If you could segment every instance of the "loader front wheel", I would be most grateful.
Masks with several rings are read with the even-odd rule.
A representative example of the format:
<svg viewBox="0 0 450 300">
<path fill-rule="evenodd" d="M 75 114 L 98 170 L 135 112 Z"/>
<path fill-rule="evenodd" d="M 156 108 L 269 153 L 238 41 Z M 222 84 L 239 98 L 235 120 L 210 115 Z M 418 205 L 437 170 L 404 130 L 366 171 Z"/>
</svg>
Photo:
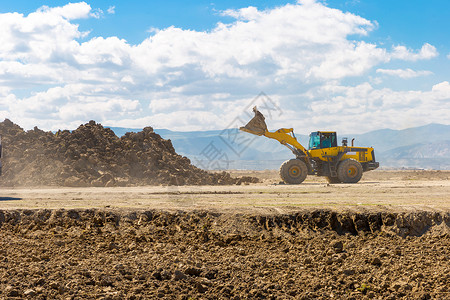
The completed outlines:
<svg viewBox="0 0 450 300">
<path fill-rule="evenodd" d="M 357 161 L 353 159 L 346 159 L 341 162 L 338 167 L 337 172 L 338 178 L 341 182 L 346 183 L 357 183 L 361 179 L 363 171 L 361 164 Z"/>
<path fill-rule="evenodd" d="M 306 164 L 302 160 L 296 159 L 292 159 L 287 161 L 286 161 L 281 165 L 280 170 L 280 176 L 283 181 L 288 184 L 298 184 L 302 183 L 305 179 L 307 175 L 308 172 Z"/>
</svg>

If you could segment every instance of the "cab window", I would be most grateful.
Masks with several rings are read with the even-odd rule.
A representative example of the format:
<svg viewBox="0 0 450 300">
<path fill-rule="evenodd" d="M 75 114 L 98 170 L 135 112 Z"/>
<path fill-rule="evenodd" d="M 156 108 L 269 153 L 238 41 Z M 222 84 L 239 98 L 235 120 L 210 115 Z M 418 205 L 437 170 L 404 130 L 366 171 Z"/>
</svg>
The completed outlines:
<svg viewBox="0 0 450 300">
<path fill-rule="evenodd" d="M 320 136 L 318 132 L 314 132 L 310 134 L 309 150 L 314 149 L 320 148 L 321 140 Z"/>
<path fill-rule="evenodd" d="M 336 133 L 321 133 L 321 138 L 320 136 L 321 144 L 321 148 L 324 148 L 337 147 Z"/>
</svg>

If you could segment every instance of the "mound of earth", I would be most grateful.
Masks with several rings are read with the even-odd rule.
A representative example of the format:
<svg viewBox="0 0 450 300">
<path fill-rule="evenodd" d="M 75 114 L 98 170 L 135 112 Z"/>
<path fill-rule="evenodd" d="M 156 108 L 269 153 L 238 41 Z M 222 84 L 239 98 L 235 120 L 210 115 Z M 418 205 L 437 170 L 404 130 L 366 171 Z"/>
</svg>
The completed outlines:
<svg viewBox="0 0 450 300">
<path fill-rule="evenodd" d="M 1 186 L 70 186 L 74 187 L 95 186 L 121 186 L 165 184 L 170 185 L 203 185 L 238 184 L 250 182 L 258 182 L 257 178 L 248 177 L 232 178 L 230 174 L 225 172 L 213 174 L 200 169 L 191 164 L 190 159 L 177 154 L 170 140 L 163 139 L 153 131 L 152 127 L 146 127 L 141 132 L 133 133 L 129 132 L 120 138 L 116 136 L 112 130 L 92 121 L 79 127 L 73 131 L 65 130 L 54 133 L 41 130 L 36 127 L 32 130 L 25 131 L 20 127 L 7 119 L 0 124 L 0 133 L 2 137 L 3 153 L 3 173 L 0 179 Z"/>
<path fill-rule="evenodd" d="M 338 214 L 321 210 L 289 215 L 229 215 L 206 211 L 187 212 L 90 210 L 13 210 L 0 212 L 0 299 L 209 299 L 448 299 L 450 276 L 450 234 L 432 228 L 450 224 L 448 213 L 422 213 Z M 423 219 L 428 219 L 430 226 L 417 231 L 416 225 Z"/>
</svg>

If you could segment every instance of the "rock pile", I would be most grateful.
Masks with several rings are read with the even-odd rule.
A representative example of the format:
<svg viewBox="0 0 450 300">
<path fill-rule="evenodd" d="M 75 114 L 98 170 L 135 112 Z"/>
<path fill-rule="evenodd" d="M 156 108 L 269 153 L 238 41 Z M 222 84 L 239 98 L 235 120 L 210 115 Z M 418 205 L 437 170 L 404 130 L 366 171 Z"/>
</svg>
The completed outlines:
<svg viewBox="0 0 450 300">
<path fill-rule="evenodd" d="M 166 184 L 171 185 L 206 185 L 239 184 L 249 182 L 258 182 L 256 178 L 249 177 L 233 178 L 226 172 L 212 174 L 193 166 L 188 158 L 177 154 L 170 140 L 164 140 L 149 127 L 144 128 L 141 132 L 133 133 L 129 132 L 120 138 L 116 136 L 112 130 L 92 121 L 78 127 L 75 131 L 62 130 L 55 133 L 42 131 L 36 127 L 32 130 L 26 131 L 7 119 L 0 123 L 0 132 L 2 136 L 3 152 L 3 174 L 0 178 L 0 185 L 5 186 L 71 186 L 75 187 L 94 186 L 122 186 Z"/>
</svg>

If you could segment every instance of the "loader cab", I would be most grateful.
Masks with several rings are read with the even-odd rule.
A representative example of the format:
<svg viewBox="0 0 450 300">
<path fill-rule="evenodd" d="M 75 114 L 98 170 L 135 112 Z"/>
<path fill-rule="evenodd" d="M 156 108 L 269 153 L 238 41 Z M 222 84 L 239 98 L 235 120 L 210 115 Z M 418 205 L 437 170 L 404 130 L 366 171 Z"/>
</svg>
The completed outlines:
<svg viewBox="0 0 450 300">
<path fill-rule="evenodd" d="M 316 131 L 318 132 L 313 132 L 310 134 L 309 149 L 309 150 L 316 149 L 320 149 L 333 147 L 337 147 L 337 139 L 336 132 L 335 132 Z"/>
</svg>

